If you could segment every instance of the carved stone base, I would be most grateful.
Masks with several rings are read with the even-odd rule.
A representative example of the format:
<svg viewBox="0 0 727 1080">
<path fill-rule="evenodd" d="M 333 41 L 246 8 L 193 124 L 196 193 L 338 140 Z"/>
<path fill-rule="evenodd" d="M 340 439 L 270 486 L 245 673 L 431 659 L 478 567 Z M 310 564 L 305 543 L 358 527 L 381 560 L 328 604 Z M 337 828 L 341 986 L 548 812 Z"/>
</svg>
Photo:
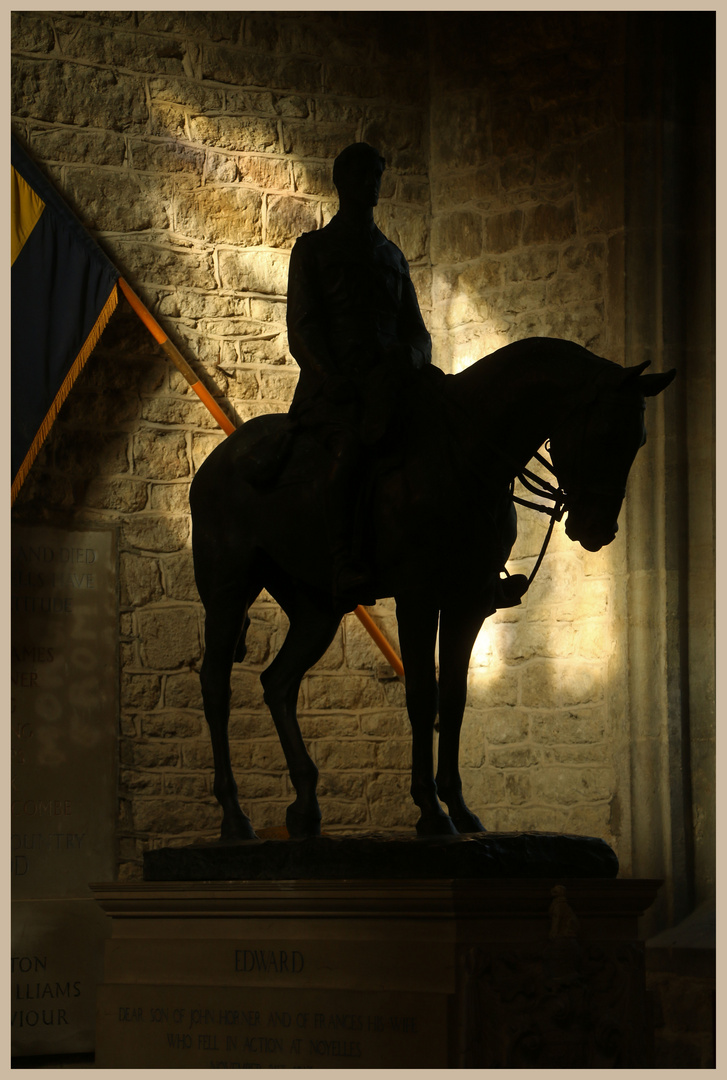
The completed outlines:
<svg viewBox="0 0 727 1080">
<path fill-rule="evenodd" d="M 294 881 L 114 884 L 93 886 L 97 901 L 112 921 L 98 1008 L 96 1066 L 108 1068 L 202 1068 L 217 1067 L 378 1068 L 649 1067 L 650 1026 L 645 1001 L 643 949 L 637 938 L 637 919 L 655 899 L 658 881 L 553 879 Z"/>
<path fill-rule="evenodd" d="M 235 845 L 222 843 L 153 850 L 144 854 L 144 880 L 149 881 L 177 881 L 311 879 L 337 879 L 550 878 L 612 878 L 618 874 L 618 860 L 612 849 L 599 838 L 553 833 L 484 833 L 463 836 L 417 839 L 408 834 L 397 835 L 377 834 L 337 838 L 325 836 L 307 839 L 246 841 Z"/>
</svg>

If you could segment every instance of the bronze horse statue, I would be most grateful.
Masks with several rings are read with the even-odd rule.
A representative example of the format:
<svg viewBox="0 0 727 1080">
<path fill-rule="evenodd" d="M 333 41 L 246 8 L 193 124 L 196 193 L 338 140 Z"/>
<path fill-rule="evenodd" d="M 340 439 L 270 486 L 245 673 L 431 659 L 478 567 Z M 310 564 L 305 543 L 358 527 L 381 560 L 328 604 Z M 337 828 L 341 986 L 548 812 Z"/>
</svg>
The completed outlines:
<svg viewBox="0 0 727 1080">
<path fill-rule="evenodd" d="M 398 445 L 376 459 L 365 486 L 366 522 L 359 530 L 376 597 L 394 597 L 412 733 L 412 796 L 421 813 L 416 829 L 420 836 L 481 832 L 485 828 L 463 799 L 458 759 L 470 653 L 483 622 L 495 609 L 499 576 L 517 536 L 512 482 L 547 440 L 566 514 L 565 534 L 592 552 L 614 540 L 629 469 L 644 439 L 645 398 L 662 392 L 676 373 L 643 375 L 647 363 L 625 369 L 565 339 L 531 338 L 509 344 L 453 376 L 429 367 L 418 373 L 402 412 Z M 296 796 L 285 817 L 290 837 L 318 836 L 322 819 L 316 794 L 318 771 L 303 742 L 296 711 L 301 680 L 329 647 L 347 607 L 333 598 L 324 523 L 325 451 L 310 431 L 297 430 L 288 415 L 269 415 L 250 420 L 218 446 L 199 469 L 190 491 L 195 577 L 205 611 L 205 652 L 200 675 L 204 707 L 214 754 L 214 793 L 223 810 L 221 841 L 255 840 L 254 828 L 240 807 L 231 766 L 228 737 L 231 669 L 244 658 L 249 608 L 264 587 L 280 605 L 291 624 L 281 649 L 261 676 L 264 695 L 279 736 Z M 439 713 L 438 768 L 434 776 L 433 731 Z M 439 629 L 439 681 L 436 674 L 435 641 Z"/>
</svg>

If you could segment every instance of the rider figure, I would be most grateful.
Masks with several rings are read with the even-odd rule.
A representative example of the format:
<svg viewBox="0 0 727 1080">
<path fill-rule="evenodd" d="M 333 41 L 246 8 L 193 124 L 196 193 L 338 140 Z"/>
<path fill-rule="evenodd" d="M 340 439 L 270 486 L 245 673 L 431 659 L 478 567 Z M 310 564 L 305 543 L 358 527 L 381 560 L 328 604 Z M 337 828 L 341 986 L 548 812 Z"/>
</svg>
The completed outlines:
<svg viewBox="0 0 727 1080">
<path fill-rule="evenodd" d="M 431 340 L 421 316 L 408 265 L 401 251 L 375 225 L 372 212 L 378 201 L 384 161 L 379 152 L 364 142 L 348 146 L 334 161 L 333 180 L 339 195 L 339 210 L 326 227 L 300 236 L 291 253 L 288 290 L 287 325 L 290 351 L 302 370 L 290 410 L 294 418 L 306 426 L 315 426 L 331 455 L 332 466 L 328 477 L 326 515 L 333 562 L 334 590 L 340 597 L 352 597 L 366 584 L 366 572 L 353 562 L 352 547 L 353 517 L 366 443 L 373 448 L 389 435 L 405 385 L 418 369 L 431 362 Z"/>
<path fill-rule="evenodd" d="M 378 202 L 385 162 L 377 150 L 365 143 L 353 143 L 334 160 L 333 181 L 339 196 L 339 210 L 325 228 L 299 236 L 291 253 L 288 284 L 287 325 L 289 348 L 301 371 L 290 411 L 296 423 L 314 430 L 329 450 L 331 465 L 326 488 L 325 516 L 332 563 L 334 593 L 340 598 L 360 603 L 368 585 L 367 573 L 353 558 L 354 513 L 366 457 L 378 453 L 397 427 L 395 422 L 416 373 L 431 362 L 431 338 L 423 322 L 405 256 L 374 224 L 373 211 Z M 499 608 L 519 602 L 520 592 L 510 598 L 504 581 L 495 600 Z"/>
</svg>

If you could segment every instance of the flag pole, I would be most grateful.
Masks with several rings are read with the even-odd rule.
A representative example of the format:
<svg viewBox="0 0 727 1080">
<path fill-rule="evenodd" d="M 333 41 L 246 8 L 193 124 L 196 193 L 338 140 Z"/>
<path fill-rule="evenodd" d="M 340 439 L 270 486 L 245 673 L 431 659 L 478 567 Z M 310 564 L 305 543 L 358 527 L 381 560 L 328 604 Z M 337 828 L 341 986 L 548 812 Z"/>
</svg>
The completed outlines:
<svg viewBox="0 0 727 1080">
<path fill-rule="evenodd" d="M 166 333 L 124 278 L 120 277 L 118 282 L 122 292 L 137 315 L 177 368 L 190 386 L 217 421 L 228 436 L 237 429 L 226 415 L 176 347 L 170 340 Z M 364 607 L 360 605 L 355 608 L 356 615 L 399 678 L 404 678 L 404 668 L 401 660 Z"/>
</svg>

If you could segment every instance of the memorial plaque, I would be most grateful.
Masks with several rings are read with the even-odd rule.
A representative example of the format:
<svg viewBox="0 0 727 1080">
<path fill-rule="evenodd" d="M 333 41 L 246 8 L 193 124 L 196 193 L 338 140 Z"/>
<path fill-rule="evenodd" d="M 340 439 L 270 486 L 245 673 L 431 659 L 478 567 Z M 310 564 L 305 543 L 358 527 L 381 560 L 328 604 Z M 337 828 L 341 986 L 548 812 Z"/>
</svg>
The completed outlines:
<svg viewBox="0 0 727 1080">
<path fill-rule="evenodd" d="M 115 535 L 109 531 L 67 531 L 45 527 L 13 526 L 11 546 L 11 742 L 12 746 L 11 849 L 14 955 L 18 959 L 13 975 L 13 1050 L 19 1054 L 85 1050 L 93 1024 L 96 980 L 103 932 L 90 903 L 89 882 L 114 878 L 114 836 L 116 812 L 117 670 L 117 617 Z M 36 990 L 44 998 L 46 1023 L 43 1010 L 16 1008 L 16 1002 L 29 1004 Z"/>
<path fill-rule="evenodd" d="M 393 991 L 310 990 L 194 986 L 106 985 L 99 990 L 99 1039 L 95 1064 L 100 1067 L 133 1068 L 143 1062 L 146 1068 L 406 1068 L 447 1067 L 448 997 L 442 994 Z"/>
</svg>

